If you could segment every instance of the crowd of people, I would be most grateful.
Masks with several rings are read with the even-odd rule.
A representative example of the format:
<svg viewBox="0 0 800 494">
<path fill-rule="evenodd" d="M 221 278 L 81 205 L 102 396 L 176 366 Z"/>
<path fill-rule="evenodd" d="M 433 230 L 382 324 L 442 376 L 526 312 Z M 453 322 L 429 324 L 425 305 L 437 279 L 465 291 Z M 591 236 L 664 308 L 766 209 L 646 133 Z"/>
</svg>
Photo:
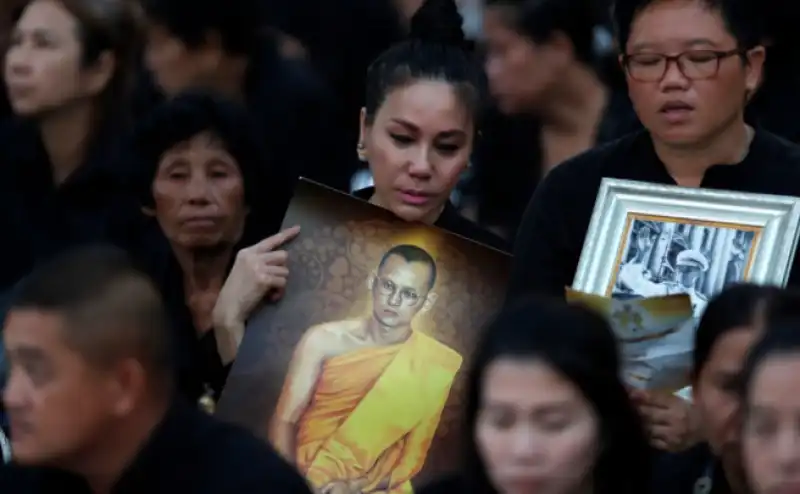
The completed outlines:
<svg viewBox="0 0 800 494">
<path fill-rule="evenodd" d="M 562 299 L 576 272 L 600 183 L 606 177 L 692 187 L 800 197 L 800 128 L 794 118 L 800 75 L 795 29 L 800 3 L 785 0 L 502 0 L 458 3 L 454 0 L 13 0 L 0 4 L 0 40 L 4 48 L 0 125 L 0 226 L 7 238 L 0 250 L 0 299 L 4 321 L 0 351 L 2 400 L 0 450 L 14 457 L 0 467 L 0 493 L 67 493 L 86 494 L 311 492 L 301 471 L 264 441 L 207 413 L 222 391 L 251 314 L 263 302 L 277 304 L 291 275 L 284 246 L 304 233 L 281 225 L 297 179 L 302 176 L 389 210 L 403 220 L 433 225 L 513 256 L 505 304 L 485 329 L 468 371 L 460 467 L 453 475 L 413 488 L 424 493 L 617 494 L 794 494 L 800 491 L 800 386 L 793 371 L 800 369 L 799 265 L 793 265 L 786 287 L 733 284 L 709 301 L 695 334 L 691 400 L 661 392 L 632 389 L 621 381 L 619 346 L 606 320 Z M 389 481 L 369 488 L 359 480 L 341 479 L 322 487 L 322 494 L 406 492 Z"/>
</svg>

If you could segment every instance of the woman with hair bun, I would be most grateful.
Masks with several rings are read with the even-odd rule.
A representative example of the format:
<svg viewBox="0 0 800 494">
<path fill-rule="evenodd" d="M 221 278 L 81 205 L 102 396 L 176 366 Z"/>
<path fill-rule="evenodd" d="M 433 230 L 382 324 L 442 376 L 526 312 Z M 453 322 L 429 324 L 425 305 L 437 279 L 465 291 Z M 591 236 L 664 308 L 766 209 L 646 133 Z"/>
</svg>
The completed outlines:
<svg viewBox="0 0 800 494">
<path fill-rule="evenodd" d="M 375 186 L 356 191 L 355 195 L 390 211 L 406 221 L 421 221 L 502 250 L 508 250 L 503 240 L 483 230 L 459 214 L 449 200 L 450 194 L 468 165 L 476 137 L 485 84 L 485 78 L 480 66 L 468 51 L 462 27 L 462 18 L 453 0 L 427 0 L 412 17 L 410 39 L 392 46 L 371 64 L 367 73 L 365 105 L 361 112 L 358 157 L 368 163 Z"/>
</svg>

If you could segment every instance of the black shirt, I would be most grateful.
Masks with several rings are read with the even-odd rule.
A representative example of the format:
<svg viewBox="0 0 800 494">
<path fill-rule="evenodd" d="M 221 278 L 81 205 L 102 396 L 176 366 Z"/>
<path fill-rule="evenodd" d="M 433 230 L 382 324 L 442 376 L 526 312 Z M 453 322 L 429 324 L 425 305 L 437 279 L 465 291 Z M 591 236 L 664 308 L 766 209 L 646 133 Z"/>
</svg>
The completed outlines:
<svg viewBox="0 0 800 494">
<path fill-rule="evenodd" d="M 655 494 L 694 494 L 702 489 L 695 489 L 702 483 L 710 483 L 711 491 L 704 491 L 704 494 L 731 494 L 731 490 L 719 463 L 714 458 L 706 444 L 700 444 L 685 451 L 677 453 L 662 453 L 656 459 L 654 473 L 652 478 L 650 493 Z"/>
<path fill-rule="evenodd" d="M 113 488 L 110 494 L 248 494 L 265 493 L 310 494 L 311 490 L 301 475 L 278 455 L 268 444 L 236 426 L 225 423 L 186 404 L 175 404 Z M 17 467 L 0 467 L 0 491 L 4 494 L 91 494 L 82 479 L 66 473 L 41 469 L 25 469 Z"/>
<path fill-rule="evenodd" d="M 60 186 L 54 183 L 51 164 L 36 126 L 31 122 L 7 121 L 0 128 L 0 227 L 3 231 L 4 240 L 0 254 L 0 290 L 8 288 L 38 264 L 72 247 L 90 243 L 109 242 L 125 247 L 128 235 L 136 235 L 136 223 L 140 215 L 138 205 L 126 182 L 126 174 L 123 166 L 127 145 L 127 134 L 113 125 L 104 127 L 88 149 L 85 161 Z"/>
<path fill-rule="evenodd" d="M 510 250 L 507 242 L 498 236 L 480 227 L 460 214 L 452 204 L 448 201 L 434 226 L 490 247 L 506 252 Z M 374 193 L 374 187 L 369 187 L 353 192 L 354 196 L 367 201 L 371 198 Z"/>
<path fill-rule="evenodd" d="M 551 171 L 537 190 L 527 208 L 516 239 L 508 298 L 512 299 L 527 293 L 539 293 L 560 297 L 564 297 L 564 288 L 572 284 L 601 181 L 605 177 L 672 185 L 676 183 L 656 154 L 649 133 L 641 131 L 589 151 L 562 164 Z M 800 147 L 757 128 L 748 155 L 741 163 L 733 165 L 715 165 L 708 169 L 701 184 L 703 188 L 794 196 L 800 196 Z M 800 266 L 794 265 L 788 284 L 800 283 Z"/>
</svg>

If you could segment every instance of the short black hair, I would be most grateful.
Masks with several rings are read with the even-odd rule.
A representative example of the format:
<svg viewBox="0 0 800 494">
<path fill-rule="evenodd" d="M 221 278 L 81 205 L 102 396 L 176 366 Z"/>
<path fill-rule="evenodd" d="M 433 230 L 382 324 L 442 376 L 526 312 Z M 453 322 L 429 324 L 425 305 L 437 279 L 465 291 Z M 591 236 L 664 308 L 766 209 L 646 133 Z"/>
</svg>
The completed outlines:
<svg viewBox="0 0 800 494">
<path fill-rule="evenodd" d="M 547 43 L 555 33 L 563 33 L 572 43 L 576 58 L 585 63 L 590 64 L 594 62 L 596 57 L 594 46 L 594 39 L 595 27 L 599 24 L 598 15 L 594 8 L 595 0 L 486 0 L 487 7 L 498 7 L 507 11 L 511 25 L 517 32 L 537 43 Z"/>
<path fill-rule="evenodd" d="M 188 91 L 159 105 L 141 121 L 136 130 L 136 168 L 134 180 L 140 203 L 148 208 L 153 206 L 152 187 L 162 155 L 173 147 L 203 132 L 209 132 L 221 140 L 223 145 L 236 162 L 243 178 L 246 202 L 250 210 L 247 223 L 250 227 L 255 225 L 257 231 L 245 231 L 246 241 L 255 242 L 276 231 L 281 222 L 292 191 L 291 185 L 297 177 L 290 177 L 290 171 L 276 163 L 270 147 L 261 131 L 261 127 L 251 116 L 243 106 L 206 91 Z"/>
<path fill-rule="evenodd" d="M 71 250 L 43 264 L 26 277 L 14 291 L 10 305 L 10 311 L 25 310 L 48 312 L 63 317 L 63 337 L 66 344 L 93 365 L 107 367 L 124 358 L 136 358 L 149 371 L 163 378 L 172 376 L 172 347 L 167 314 L 158 290 L 147 276 L 141 272 L 125 252 L 111 246 L 93 245 Z"/>
<path fill-rule="evenodd" d="M 751 0 L 695 0 L 711 10 L 719 12 L 730 34 L 735 38 L 740 49 L 750 49 L 760 44 L 763 40 L 763 24 L 761 20 L 760 10 L 755 7 L 758 2 Z M 671 1 L 669 0 L 615 0 L 612 9 L 612 15 L 614 27 L 620 50 L 624 51 L 628 41 L 633 23 L 640 12 L 657 1 Z"/>
<path fill-rule="evenodd" d="M 428 265 L 430 269 L 430 274 L 428 284 L 428 290 L 434 287 L 437 276 L 437 267 L 434 258 L 425 250 L 418 246 L 409 244 L 396 245 L 387 250 L 381 259 L 378 265 L 378 272 L 383 267 L 390 256 L 399 256 L 409 263 L 418 262 L 423 263 Z"/>
<path fill-rule="evenodd" d="M 142 7 L 149 21 L 164 27 L 173 35 L 183 42 L 188 48 L 197 48 L 203 46 L 208 40 L 209 33 L 217 35 L 223 48 L 227 53 L 235 55 L 250 55 L 257 49 L 268 33 L 267 12 L 263 0 L 141 0 Z"/>
<path fill-rule="evenodd" d="M 442 81 L 451 84 L 471 113 L 477 126 L 486 84 L 485 77 L 480 65 L 470 52 L 462 28 L 463 21 L 454 0 L 427 0 L 411 18 L 411 39 L 393 45 L 372 62 L 367 71 L 365 97 L 366 123 L 371 123 L 389 93 L 418 81 Z"/>
</svg>

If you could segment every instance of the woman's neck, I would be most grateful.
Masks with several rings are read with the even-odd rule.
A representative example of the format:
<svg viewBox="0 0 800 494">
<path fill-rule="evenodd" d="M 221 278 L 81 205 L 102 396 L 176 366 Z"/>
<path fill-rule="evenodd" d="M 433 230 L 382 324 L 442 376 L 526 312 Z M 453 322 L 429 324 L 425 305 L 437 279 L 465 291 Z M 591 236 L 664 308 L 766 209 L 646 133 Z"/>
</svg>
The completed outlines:
<svg viewBox="0 0 800 494">
<path fill-rule="evenodd" d="M 39 125 L 42 140 L 51 166 L 54 184 L 60 185 L 84 163 L 93 133 L 97 123 L 95 106 L 90 103 L 82 103 L 70 106 L 52 113 L 43 118 Z"/>
<path fill-rule="evenodd" d="M 232 247 L 223 247 L 211 249 L 189 249 L 173 245 L 173 251 L 183 274 L 184 288 L 187 295 L 199 292 L 217 291 L 222 288 L 233 251 Z"/>
<path fill-rule="evenodd" d="M 538 109 L 544 125 L 550 132 L 569 135 L 590 133 L 593 137 L 605 110 L 609 96 L 609 90 L 591 67 L 576 62 L 567 72 L 559 82 L 558 87 L 552 94 L 548 95 L 548 101 L 545 107 Z"/>
<path fill-rule="evenodd" d="M 723 131 L 703 142 L 698 144 L 682 146 L 671 145 L 653 139 L 654 147 L 657 155 L 678 185 L 690 187 L 699 187 L 708 168 L 718 164 L 739 164 L 747 155 L 755 132 L 753 128 L 748 126 L 741 116 L 736 121 Z"/>
<path fill-rule="evenodd" d="M 430 225 L 436 223 L 446 207 L 446 203 L 439 207 L 434 209 L 429 213 L 422 218 L 417 220 Z M 370 197 L 369 202 L 374 205 L 382 208 L 388 210 L 392 211 L 388 206 L 388 202 L 382 200 L 377 192 L 374 192 L 372 196 Z"/>
</svg>

